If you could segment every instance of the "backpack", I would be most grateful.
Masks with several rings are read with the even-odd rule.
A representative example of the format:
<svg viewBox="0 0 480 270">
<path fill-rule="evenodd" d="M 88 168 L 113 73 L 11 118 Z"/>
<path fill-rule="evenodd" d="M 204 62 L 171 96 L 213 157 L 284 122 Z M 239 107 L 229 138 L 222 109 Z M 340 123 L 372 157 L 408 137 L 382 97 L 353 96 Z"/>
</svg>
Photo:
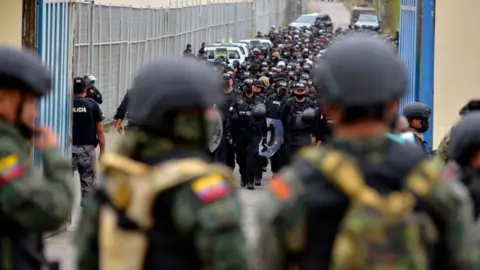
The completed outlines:
<svg viewBox="0 0 480 270">
<path fill-rule="evenodd" d="M 433 222 L 425 215 L 421 215 L 414 211 L 418 197 L 427 195 L 433 186 L 428 178 L 430 170 L 414 170 L 405 182 L 405 189 L 384 195 L 379 194 L 376 190 L 366 185 L 361 172 L 352 158 L 336 150 L 325 148 L 317 155 L 315 164 L 318 168 L 334 186 L 350 198 L 350 206 L 340 225 L 332 250 L 331 270 L 420 270 L 427 269 L 426 243 L 435 241 L 436 235 L 425 235 L 425 232 L 436 232 L 433 226 Z"/>
</svg>

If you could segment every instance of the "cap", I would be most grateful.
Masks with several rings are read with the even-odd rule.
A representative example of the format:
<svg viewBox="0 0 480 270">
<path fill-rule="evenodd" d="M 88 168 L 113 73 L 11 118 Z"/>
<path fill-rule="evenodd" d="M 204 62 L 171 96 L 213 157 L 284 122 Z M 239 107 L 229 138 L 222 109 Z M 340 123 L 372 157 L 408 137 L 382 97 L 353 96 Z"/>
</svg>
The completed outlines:
<svg viewBox="0 0 480 270">
<path fill-rule="evenodd" d="M 80 77 L 76 77 L 73 79 L 73 83 L 74 93 L 81 93 L 87 85 L 87 84 L 84 78 Z"/>
</svg>

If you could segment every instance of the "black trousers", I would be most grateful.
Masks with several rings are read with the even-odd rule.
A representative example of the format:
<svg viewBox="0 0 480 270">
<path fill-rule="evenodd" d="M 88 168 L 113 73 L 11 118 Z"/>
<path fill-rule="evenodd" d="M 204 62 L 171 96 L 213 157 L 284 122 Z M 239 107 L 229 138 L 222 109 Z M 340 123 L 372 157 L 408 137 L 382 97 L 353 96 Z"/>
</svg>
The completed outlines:
<svg viewBox="0 0 480 270">
<path fill-rule="evenodd" d="M 278 173 L 282 166 L 282 162 L 281 157 L 282 159 L 283 144 L 278 151 L 273 155 L 270 157 L 271 169 L 272 173 Z"/>
<path fill-rule="evenodd" d="M 234 138 L 234 148 L 237 162 L 243 183 L 254 183 L 254 179 L 261 171 L 261 166 L 260 159 L 258 153 L 258 145 L 260 141 L 261 137 L 257 136 L 249 137 L 251 136 L 242 136 L 240 137 Z"/>
</svg>

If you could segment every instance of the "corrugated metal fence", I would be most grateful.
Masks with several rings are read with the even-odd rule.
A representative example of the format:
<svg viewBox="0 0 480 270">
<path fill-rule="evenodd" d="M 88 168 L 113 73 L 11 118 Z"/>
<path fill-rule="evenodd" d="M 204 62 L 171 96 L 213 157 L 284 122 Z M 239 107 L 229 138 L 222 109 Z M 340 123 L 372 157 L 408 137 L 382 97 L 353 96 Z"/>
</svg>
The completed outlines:
<svg viewBox="0 0 480 270">
<path fill-rule="evenodd" d="M 166 8 L 139 8 L 98 5 L 91 3 L 75 3 L 76 11 L 74 57 L 74 73 L 79 76 L 90 73 L 98 79 L 97 86 L 104 96 L 104 102 L 101 106 L 107 120 L 112 118 L 118 105 L 136 73 L 141 66 L 155 57 L 167 55 L 181 55 L 187 44 L 192 44 L 195 53 L 202 42 L 210 43 L 230 39 L 235 40 L 251 37 L 258 30 L 262 32 L 268 32 L 271 25 L 280 25 L 284 22 L 287 2 L 297 0 L 257 0 L 253 2 L 212 3 L 207 5 L 173 6 Z"/>
<path fill-rule="evenodd" d="M 38 52 L 54 76 L 53 93 L 40 102 L 40 112 L 39 123 L 51 126 L 60 136 L 61 147 L 65 156 L 70 154 L 68 143 L 71 132 L 71 81 L 73 77 L 91 73 L 98 77 L 97 85 L 104 96 L 103 110 L 107 120 L 112 118 L 117 107 L 136 72 L 144 63 L 156 57 L 166 55 L 181 55 L 186 44 L 191 43 L 196 51 L 202 42 L 213 42 L 230 38 L 234 40 L 250 37 L 258 30 L 266 33 L 271 25 L 283 25 L 307 10 L 307 0 L 255 0 L 251 2 L 240 0 L 216 0 L 206 5 L 171 6 L 167 8 L 135 8 L 127 6 L 114 6 L 96 5 L 91 1 L 69 0 L 38 0 L 37 13 L 37 38 Z M 192 1 L 181 1 L 187 3 Z"/>
<path fill-rule="evenodd" d="M 71 93 L 73 36 L 72 13 L 73 5 L 65 1 L 60 1 L 38 0 L 37 35 L 38 53 L 52 73 L 54 78 L 53 93 L 42 99 L 39 105 L 40 116 L 39 114 L 38 124 L 47 125 L 53 128 L 59 135 L 60 146 L 64 155 L 70 155 L 70 150 L 68 146 L 71 130 L 71 114 L 72 92 Z M 37 162 L 40 160 L 37 152 L 35 156 Z"/>
<path fill-rule="evenodd" d="M 420 9 L 418 3 L 419 0 L 401 0 L 401 5 L 400 24 L 399 31 L 400 35 L 399 40 L 399 55 L 406 65 L 409 82 L 407 89 L 407 93 L 403 100 L 401 101 L 400 108 L 402 108 L 407 104 L 416 101 L 418 101 L 419 97 L 418 87 L 419 83 L 419 75 L 418 77 L 420 60 L 419 53 L 420 53 L 418 33 L 419 29 L 419 15 Z"/>
</svg>

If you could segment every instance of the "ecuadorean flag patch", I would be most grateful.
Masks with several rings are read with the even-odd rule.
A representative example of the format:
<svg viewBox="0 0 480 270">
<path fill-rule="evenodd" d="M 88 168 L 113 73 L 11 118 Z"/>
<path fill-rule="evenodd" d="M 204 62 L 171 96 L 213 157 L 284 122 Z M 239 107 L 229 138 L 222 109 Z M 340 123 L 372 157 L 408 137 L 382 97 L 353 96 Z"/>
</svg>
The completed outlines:
<svg viewBox="0 0 480 270">
<path fill-rule="evenodd" d="M 229 189 L 228 185 L 224 180 L 222 176 L 218 174 L 213 174 L 201 178 L 193 182 L 192 189 L 197 196 L 198 196 L 201 201 L 206 202 L 210 202 L 217 199 L 225 196 L 229 193 Z"/>
<path fill-rule="evenodd" d="M 17 155 L 12 154 L 0 159 L 0 186 L 7 183 L 16 178 L 22 175 L 23 171 L 23 169 L 20 163 L 19 164 L 19 159 Z"/>
</svg>

